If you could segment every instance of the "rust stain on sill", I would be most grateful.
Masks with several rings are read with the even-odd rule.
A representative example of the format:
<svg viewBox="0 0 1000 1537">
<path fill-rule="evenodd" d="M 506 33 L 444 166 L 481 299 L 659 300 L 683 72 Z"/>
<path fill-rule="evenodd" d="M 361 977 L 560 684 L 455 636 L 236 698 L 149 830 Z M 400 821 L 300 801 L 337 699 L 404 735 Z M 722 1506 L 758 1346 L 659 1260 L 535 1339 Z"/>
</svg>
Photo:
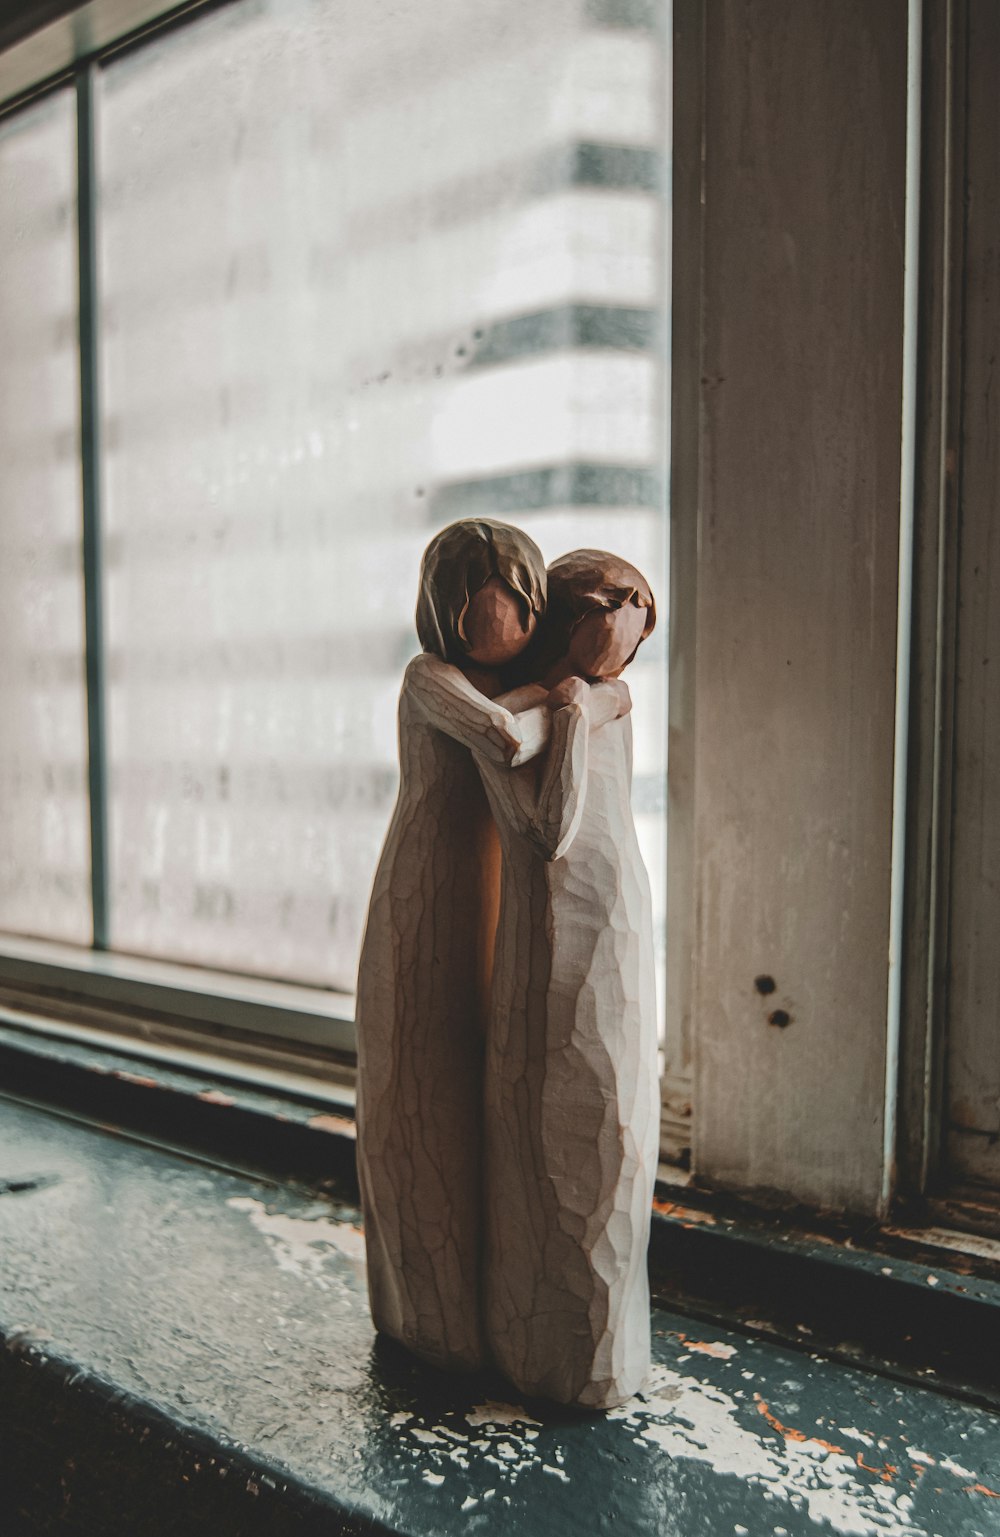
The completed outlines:
<svg viewBox="0 0 1000 1537">
<path fill-rule="evenodd" d="M 356 1138 L 356 1128 L 354 1123 L 346 1118 L 330 1114 L 319 1114 L 309 1118 L 307 1125 L 312 1129 L 353 1138 Z"/>
<path fill-rule="evenodd" d="M 898 1471 L 898 1466 L 887 1462 L 880 1467 L 867 1464 L 863 1459 L 863 1455 L 860 1451 L 854 1456 L 858 1467 L 875 1475 L 883 1482 L 891 1484 Z"/>
<path fill-rule="evenodd" d="M 710 1342 L 694 1341 L 687 1341 L 687 1349 L 718 1359 L 726 1360 L 736 1353 L 734 1346 Z"/>
<path fill-rule="evenodd" d="M 754 1396 L 759 1412 L 771 1427 L 789 1441 L 816 1445 L 831 1453 L 845 1455 L 844 1448 L 836 1444 L 805 1433 L 794 1428 L 785 1426 L 770 1410 L 768 1405 L 760 1395 L 755 1393 Z"/>
<path fill-rule="evenodd" d="M 697 1224 L 716 1225 L 715 1217 L 708 1213 L 673 1202 L 654 1199 L 653 1204 L 653 1209 L 660 1214 L 681 1220 L 684 1225 L 689 1227 Z"/>
<path fill-rule="evenodd" d="M 685 1333 L 677 1331 L 670 1331 L 677 1340 L 684 1345 L 686 1350 L 706 1355 L 721 1360 L 727 1360 L 738 1353 L 735 1345 L 714 1342 L 691 1340 Z"/>
</svg>

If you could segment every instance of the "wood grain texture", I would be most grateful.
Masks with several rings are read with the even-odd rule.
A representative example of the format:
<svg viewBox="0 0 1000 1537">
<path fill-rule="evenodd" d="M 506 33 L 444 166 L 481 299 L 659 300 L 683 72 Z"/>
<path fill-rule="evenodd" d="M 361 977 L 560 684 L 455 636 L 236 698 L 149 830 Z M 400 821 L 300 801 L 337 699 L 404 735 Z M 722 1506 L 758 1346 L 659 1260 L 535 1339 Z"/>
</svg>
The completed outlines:
<svg viewBox="0 0 1000 1537">
<path fill-rule="evenodd" d="M 483 1033 L 499 878 L 496 833 L 470 747 L 499 766 L 510 762 L 523 744 L 516 717 L 478 692 L 455 666 L 424 654 L 407 666 L 399 704 L 400 791 L 374 881 L 360 963 L 357 998 L 359 1174 L 365 1218 L 370 1298 L 375 1325 L 436 1365 L 473 1368 L 486 1360 L 480 1302 Z"/>
<path fill-rule="evenodd" d="M 961 422 L 959 450 L 959 552 L 955 698 L 947 1056 L 948 1165 L 951 1174 L 1000 1185 L 1000 793 L 1000 535 L 997 524 L 1000 495 L 1000 389 L 997 378 L 1000 334 L 1000 115 L 996 88 L 1000 66 L 1000 9 L 986 0 L 970 0 L 968 10 L 965 190 L 964 308 L 960 354 Z"/>
<path fill-rule="evenodd" d="M 485 1283 L 487 1335 L 495 1360 L 520 1391 L 598 1410 L 621 1403 L 641 1386 L 649 1365 L 649 1303 L 646 1258 L 658 1138 L 657 1042 L 650 895 L 630 809 L 631 724 L 627 716 L 602 723 L 600 713 L 611 685 L 596 685 L 589 701 L 555 710 L 548 753 L 540 772 L 479 762 L 502 844 L 502 893 L 486 1064 Z"/>
<path fill-rule="evenodd" d="M 695 790 L 696 945 L 694 967 L 695 1109 L 694 1161 L 698 1175 L 717 1184 L 868 1213 L 880 1206 L 886 1072 L 886 1014 L 899 501 L 907 20 L 905 1 L 713 0 L 705 9 L 705 211 Z"/>
<path fill-rule="evenodd" d="M 407 667 L 399 709 L 400 792 L 374 883 L 358 975 L 358 1154 L 372 1312 L 376 1326 L 436 1365 L 469 1368 L 494 1359 L 519 1391 L 597 1410 L 622 1403 L 641 1386 L 651 1362 L 646 1260 L 658 1143 L 657 1037 L 651 899 L 631 811 L 632 749 L 629 692 L 617 679 L 657 621 L 649 583 L 630 563 L 603 551 L 579 550 L 541 570 L 536 547 L 511 527 L 467 520 L 436 535 L 424 557 L 416 621 L 426 652 Z M 530 669 L 545 677 L 496 699 L 496 671 L 525 651 L 548 587 L 551 602 Z"/>
</svg>

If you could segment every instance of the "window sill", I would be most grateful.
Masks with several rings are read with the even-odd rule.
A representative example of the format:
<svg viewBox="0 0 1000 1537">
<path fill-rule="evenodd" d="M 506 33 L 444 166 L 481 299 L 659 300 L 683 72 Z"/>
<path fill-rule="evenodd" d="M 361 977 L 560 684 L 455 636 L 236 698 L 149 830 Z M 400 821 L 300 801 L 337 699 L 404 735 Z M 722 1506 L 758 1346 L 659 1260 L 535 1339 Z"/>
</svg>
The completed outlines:
<svg viewBox="0 0 1000 1537">
<path fill-rule="evenodd" d="M 129 1050 L 169 1052 L 210 1049 L 213 1056 L 235 1065 L 263 1056 L 272 1069 L 276 1060 L 330 1078 L 354 1055 L 356 1037 L 353 1020 L 354 1000 L 349 994 L 133 956 L 5 935 L 0 938 L 0 1004 L 53 1020 L 65 1033 L 80 1026 L 127 1039 Z"/>
<path fill-rule="evenodd" d="M 876 1370 L 897 1381 L 932 1384 L 966 1401 L 1000 1409 L 1000 1246 L 934 1227 L 864 1227 L 797 1214 L 766 1212 L 697 1187 L 690 1177 L 664 1167 L 657 1188 L 650 1251 L 652 1288 L 659 1303 L 773 1342 Z M 291 1181 L 357 1203 L 352 1090 L 287 1073 L 283 1082 L 241 1081 L 231 1063 L 203 1055 L 197 1063 L 138 1059 L 124 1040 L 109 1048 L 107 1033 L 85 1040 L 37 1030 L 0 1009 L 0 1079 L 7 1094 L 155 1146 L 176 1150 L 228 1169 Z"/>
<path fill-rule="evenodd" d="M 811 1216 L 766 1213 L 692 1186 L 682 1192 L 659 1188 L 651 1241 L 651 1273 L 657 1298 L 701 1318 L 724 1322 L 758 1336 L 818 1353 L 831 1360 L 857 1363 L 900 1382 L 925 1383 L 968 1401 L 1000 1410 L 1000 1245 L 984 1245 L 971 1253 L 963 1234 L 936 1227 L 858 1226 Z"/>
<path fill-rule="evenodd" d="M 368 1315 L 356 1209 L 303 1192 L 219 1170 L 24 1106 L 0 1102 L 0 1240 L 5 1258 L 0 1303 L 0 1423 L 11 1463 L 0 1490 L 0 1509 L 19 1531 L 69 1529 L 128 1534 L 308 1533 L 499 1534 L 518 1522 L 537 1532 L 603 1537 L 611 1524 L 638 1537 L 662 1537 L 682 1512 L 685 1533 L 742 1531 L 816 1537 L 843 1530 L 985 1533 L 1000 1497 L 1000 1455 L 993 1416 L 973 1406 L 737 1330 L 657 1307 L 653 1317 L 655 1369 L 646 1395 L 610 1416 L 589 1418 L 511 1402 L 498 1379 L 436 1374 L 374 1339 Z"/>
<path fill-rule="evenodd" d="M 244 1065 L 192 1049 L 183 1061 L 174 1046 L 166 1053 L 135 1051 L 131 1042 L 110 1040 L 107 1031 L 70 1029 L 0 1007 L 0 1082 L 4 1094 L 27 1103 L 49 1107 L 82 1122 L 124 1132 L 138 1141 L 179 1150 L 228 1168 L 252 1171 L 350 1193 L 356 1187 L 353 1089 L 342 1083 L 325 1084 L 308 1075 Z"/>
</svg>

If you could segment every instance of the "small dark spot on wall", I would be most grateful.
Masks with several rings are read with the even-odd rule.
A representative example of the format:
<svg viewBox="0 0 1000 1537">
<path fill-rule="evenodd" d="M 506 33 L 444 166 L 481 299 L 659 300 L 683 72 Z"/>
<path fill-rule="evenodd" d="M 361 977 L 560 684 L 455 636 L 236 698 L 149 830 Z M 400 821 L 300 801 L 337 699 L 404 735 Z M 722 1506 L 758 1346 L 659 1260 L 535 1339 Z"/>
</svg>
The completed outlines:
<svg viewBox="0 0 1000 1537">
<path fill-rule="evenodd" d="M 760 995 L 765 996 L 772 994 L 776 989 L 776 983 L 773 977 L 767 974 L 763 974 L 756 977 L 753 984 Z"/>
<path fill-rule="evenodd" d="M 768 1023 L 773 1026 L 780 1028 L 785 1028 L 793 1022 L 788 1012 L 782 1009 L 775 1009 L 768 1017 Z"/>
</svg>

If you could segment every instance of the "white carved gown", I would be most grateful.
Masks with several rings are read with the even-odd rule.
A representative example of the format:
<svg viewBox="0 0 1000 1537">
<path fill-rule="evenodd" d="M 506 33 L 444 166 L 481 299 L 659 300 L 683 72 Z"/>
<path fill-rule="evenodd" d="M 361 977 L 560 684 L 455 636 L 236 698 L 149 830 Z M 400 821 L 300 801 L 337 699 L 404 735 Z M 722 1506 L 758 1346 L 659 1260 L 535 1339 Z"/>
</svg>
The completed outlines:
<svg viewBox="0 0 1000 1537">
<path fill-rule="evenodd" d="M 521 1391 L 599 1409 L 621 1403 L 640 1387 L 649 1367 L 648 1239 L 658 1142 L 657 1041 L 650 891 L 630 808 L 631 724 L 628 715 L 588 731 L 578 707 L 567 706 L 554 713 L 549 755 L 535 785 L 535 766 L 509 771 L 481 761 L 480 768 L 499 828 L 503 856 L 502 891 L 486 1063 L 486 1331 L 495 1360 Z"/>
</svg>

